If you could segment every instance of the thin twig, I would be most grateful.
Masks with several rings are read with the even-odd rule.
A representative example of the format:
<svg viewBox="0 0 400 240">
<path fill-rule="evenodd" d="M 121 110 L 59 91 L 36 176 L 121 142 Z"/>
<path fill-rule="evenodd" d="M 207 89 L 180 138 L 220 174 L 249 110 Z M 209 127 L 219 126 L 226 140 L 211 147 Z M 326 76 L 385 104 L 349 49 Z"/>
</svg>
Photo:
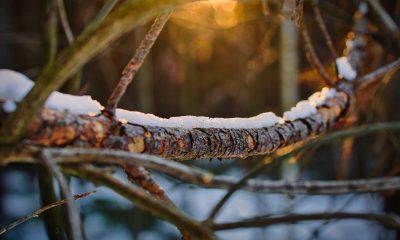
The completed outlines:
<svg viewBox="0 0 400 240">
<path fill-rule="evenodd" d="M 107 102 L 107 106 L 104 112 L 110 116 L 114 118 L 117 106 L 120 100 L 125 93 L 128 86 L 132 81 L 137 72 L 140 68 L 151 49 L 169 18 L 172 12 L 173 11 L 169 11 L 164 14 L 157 17 L 137 49 L 134 55 L 128 64 L 124 69 L 120 80 L 115 88 L 114 88 L 112 93 Z"/>
<path fill-rule="evenodd" d="M 396 41 L 398 47 L 400 44 L 400 30 L 396 23 L 392 18 L 389 13 L 385 10 L 378 0 L 367 0 L 367 1 L 372 9 L 375 13 L 376 17 L 379 19 L 383 26 L 383 27 L 387 29 Z"/>
<path fill-rule="evenodd" d="M 295 223 L 301 221 L 313 221 L 317 220 L 340 219 L 358 219 L 378 222 L 389 228 L 400 229 L 400 223 L 398 215 L 387 214 L 365 213 L 357 213 L 337 212 L 332 213 L 327 213 L 305 214 L 293 214 L 273 216 L 256 217 L 251 219 L 233 222 L 222 223 L 211 225 L 212 229 L 217 231 L 222 230 L 245 228 L 259 227 L 268 226 L 276 224 L 284 224 Z"/>
<path fill-rule="evenodd" d="M 126 163 L 121 166 L 127 175 L 129 180 L 134 183 L 140 186 L 151 194 L 167 204 L 173 208 L 178 209 L 171 199 L 167 195 L 164 190 L 155 180 L 152 176 L 151 173 L 141 166 Z M 178 228 L 182 236 L 181 240 L 190 240 L 190 232 L 188 232 L 183 228 Z"/>
<path fill-rule="evenodd" d="M 325 39 L 327 45 L 333 57 L 336 59 L 338 56 L 334 47 L 333 44 L 331 37 L 328 31 L 325 23 L 322 17 L 322 15 L 319 6 L 319 0 L 313 0 L 311 4 L 316 18 L 317 23 Z"/>
<path fill-rule="evenodd" d="M 58 38 L 58 19 L 57 0 L 46 0 L 45 5 L 46 21 L 43 37 L 43 59 L 44 65 L 53 63 L 54 60 L 57 54 Z M 57 201 L 57 197 L 54 188 L 53 177 L 45 166 L 38 166 L 38 180 L 41 205 L 43 206 Z M 54 209 L 56 210 L 42 214 L 47 235 L 51 239 L 62 239 L 65 232 L 65 228 L 61 209 Z"/>
<path fill-rule="evenodd" d="M 357 89 L 362 89 L 378 81 L 380 81 L 382 77 L 389 73 L 396 71 L 400 68 L 400 58 L 398 58 L 398 59 L 376 70 L 357 79 L 355 81 L 354 87 Z"/>
<path fill-rule="evenodd" d="M 303 19 L 302 24 L 300 29 L 304 42 L 304 47 L 306 52 L 306 56 L 308 60 L 313 66 L 317 71 L 327 85 L 332 86 L 334 83 L 334 81 L 328 73 L 325 68 L 322 64 L 318 56 L 315 51 L 314 47 L 310 38 L 307 25 L 305 21 Z"/>
<path fill-rule="evenodd" d="M 0 235 L 1 235 L 10 230 L 27 221 L 33 218 L 37 218 L 41 214 L 46 211 L 58 206 L 65 204 L 67 201 L 66 199 L 62 199 L 62 200 L 52 203 L 36 210 L 30 214 L 19 219 L 9 224 L 5 227 L 1 229 L 0 230 Z M 73 196 L 74 201 L 75 200 L 86 197 L 90 195 L 95 193 L 97 191 L 92 191 L 90 192 L 86 192 L 81 194 L 77 194 Z"/>
<path fill-rule="evenodd" d="M 57 4 L 59 12 L 60 21 L 66 36 L 69 44 L 71 44 L 74 40 L 74 36 L 71 29 L 67 16 L 65 7 L 64 2 L 64 0 L 57 0 Z"/>
<path fill-rule="evenodd" d="M 45 25 L 44 38 L 44 64 L 48 64 L 53 62 L 56 56 L 58 43 L 58 33 L 57 35 L 58 27 L 57 8 L 57 4 L 56 0 L 47 0 L 46 3 L 46 17 L 47 17 Z"/>
<path fill-rule="evenodd" d="M 69 174 L 92 181 L 93 183 L 105 186 L 109 188 L 133 202 L 138 207 L 145 211 L 164 219 L 172 223 L 181 228 L 186 229 L 192 233 L 193 235 L 202 239 L 213 239 L 213 234 L 207 227 L 188 217 L 175 208 L 168 206 L 162 201 L 155 198 L 146 192 L 133 185 L 129 186 L 118 180 L 111 175 L 107 174 L 92 167 L 86 166 L 81 166 L 80 168 L 64 167 L 64 170 Z"/>
<path fill-rule="evenodd" d="M 53 175 L 54 175 L 58 182 L 61 189 L 61 191 L 66 198 L 67 202 L 66 203 L 67 210 L 69 223 L 67 225 L 68 231 L 68 235 L 74 240 L 79 240 L 83 239 L 81 231 L 81 221 L 80 216 L 78 212 L 71 193 L 69 187 L 67 180 L 61 172 L 58 166 L 54 163 L 49 155 L 46 151 L 42 151 L 41 157 L 48 168 Z"/>
<path fill-rule="evenodd" d="M 85 31 L 88 30 L 96 28 L 104 19 L 111 11 L 118 2 L 120 0 L 108 0 L 95 17 L 89 24 L 85 29 Z"/>
<path fill-rule="evenodd" d="M 59 11 L 59 15 L 61 24 L 63 28 L 68 41 L 69 45 L 71 45 L 75 39 L 74 35 L 71 28 L 68 20 L 66 11 L 64 3 L 64 0 L 57 0 L 57 4 Z M 80 88 L 82 76 L 82 70 L 81 70 L 71 77 L 68 83 L 68 89 L 69 93 L 76 94 L 78 93 Z"/>
</svg>

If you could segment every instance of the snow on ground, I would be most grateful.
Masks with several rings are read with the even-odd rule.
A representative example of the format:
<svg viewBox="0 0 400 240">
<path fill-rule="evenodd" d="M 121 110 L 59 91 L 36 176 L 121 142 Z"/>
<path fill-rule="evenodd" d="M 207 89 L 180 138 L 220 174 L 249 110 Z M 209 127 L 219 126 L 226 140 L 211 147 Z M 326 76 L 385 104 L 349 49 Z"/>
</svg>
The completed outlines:
<svg viewBox="0 0 400 240">
<path fill-rule="evenodd" d="M 271 112 L 262 113 L 256 116 L 248 118 L 212 118 L 200 116 L 185 116 L 166 118 L 161 118 L 154 115 L 135 111 L 130 111 L 122 109 L 117 109 L 116 114 L 117 118 L 122 122 L 128 122 L 136 124 L 154 126 L 184 128 L 188 129 L 197 128 L 229 128 L 237 129 L 242 128 L 246 129 L 268 127 L 287 121 L 293 121 L 300 118 L 304 118 L 317 112 L 317 107 L 323 105 L 327 99 L 332 98 L 338 93 L 334 88 L 328 88 L 324 87 L 321 92 L 317 92 L 310 96 L 308 100 L 304 100 L 299 102 L 288 111 L 284 112 L 283 118 L 277 116 Z M 16 108 L 16 102 L 19 102 L 30 90 L 33 86 L 34 82 L 22 74 L 11 70 L 0 70 L 0 98 L 5 99 L 6 103 L 3 106 L 3 110 L 7 112 L 13 112 Z M 67 111 L 74 114 L 86 114 L 93 115 L 100 114 L 103 107 L 98 101 L 94 100 L 89 96 L 76 96 L 55 91 L 49 97 L 45 103 L 45 107 L 61 111 Z M 338 64 L 338 66 L 347 66 L 342 64 Z M 350 74 L 344 73 L 345 77 Z"/>
</svg>

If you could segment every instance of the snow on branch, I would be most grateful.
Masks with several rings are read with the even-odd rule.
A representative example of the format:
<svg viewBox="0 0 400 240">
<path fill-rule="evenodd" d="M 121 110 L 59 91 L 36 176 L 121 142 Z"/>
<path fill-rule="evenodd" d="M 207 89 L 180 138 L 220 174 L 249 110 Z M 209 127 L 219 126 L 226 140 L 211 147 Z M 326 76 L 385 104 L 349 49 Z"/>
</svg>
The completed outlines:
<svg viewBox="0 0 400 240">
<path fill-rule="evenodd" d="M 47 100 L 44 109 L 30 127 L 28 139 L 37 144 L 47 146 L 57 146 L 64 145 L 103 148 L 111 148 L 158 155 L 168 158 L 181 159 L 206 158 L 230 158 L 234 157 L 245 158 L 249 156 L 264 154 L 274 151 L 278 148 L 304 140 L 308 137 L 321 133 L 333 126 L 346 111 L 349 99 L 349 94 L 333 89 L 325 88 L 320 92 L 314 93 L 308 100 L 302 101 L 289 111 L 284 113 L 284 118 L 277 117 L 273 112 L 262 113 L 254 117 L 246 118 L 215 118 L 188 116 L 174 117 L 167 119 L 144 113 L 117 109 L 118 126 L 121 130 L 116 134 L 111 129 L 117 123 L 112 119 L 108 119 L 100 114 L 103 107 L 89 96 L 74 96 L 57 92 L 53 92 Z M 8 70 L 0 70 L 0 99 L 3 99 L 2 108 L 5 115 L 11 111 L 7 104 L 10 100 L 14 104 L 25 95 L 34 84 L 22 74 Z"/>
</svg>

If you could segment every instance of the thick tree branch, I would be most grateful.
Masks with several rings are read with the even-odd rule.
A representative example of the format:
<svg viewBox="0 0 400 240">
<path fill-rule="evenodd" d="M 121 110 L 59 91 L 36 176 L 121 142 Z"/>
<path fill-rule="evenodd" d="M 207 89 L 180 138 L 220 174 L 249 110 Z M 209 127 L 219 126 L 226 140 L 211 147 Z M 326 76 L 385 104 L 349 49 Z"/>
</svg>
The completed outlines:
<svg viewBox="0 0 400 240">
<path fill-rule="evenodd" d="M 325 104 L 317 109 L 317 113 L 305 118 L 274 125 L 270 127 L 249 129 L 203 128 L 188 129 L 150 126 L 146 126 L 127 123 L 116 126 L 113 121 L 102 116 L 75 115 L 64 112 L 58 112 L 45 108 L 29 127 L 29 132 L 26 139 L 37 145 L 46 146 L 77 146 L 95 148 L 107 148 L 118 149 L 133 152 L 157 155 L 167 158 L 179 160 L 201 158 L 243 158 L 270 153 L 281 147 L 290 145 L 325 132 L 336 124 L 345 113 L 349 102 L 349 95 L 344 92 L 339 92 L 336 97 L 327 100 Z"/>
</svg>

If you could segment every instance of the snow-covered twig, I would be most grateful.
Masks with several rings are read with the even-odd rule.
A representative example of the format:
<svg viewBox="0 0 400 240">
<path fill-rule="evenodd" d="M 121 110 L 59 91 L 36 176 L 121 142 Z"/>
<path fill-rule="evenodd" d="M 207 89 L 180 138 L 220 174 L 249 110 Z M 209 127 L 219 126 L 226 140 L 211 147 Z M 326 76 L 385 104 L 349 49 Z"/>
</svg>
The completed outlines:
<svg viewBox="0 0 400 240">
<path fill-rule="evenodd" d="M 13 222 L 9 224 L 5 227 L 1 229 L 0 230 L 0 235 L 1 235 L 10 230 L 27 221 L 33 218 L 39 217 L 39 215 L 46 211 L 58 206 L 65 204 L 67 202 L 64 198 L 63 200 L 58 201 L 45 206 L 35 211 L 28 215 Z M 95 193 L 97 191 L 90 191 L 92 192 L 87 192 L 80 194 L 74 195 L 73 198 L 75 200 L 79 200 L 77 199 L 83 198 Z"/>
</svg>

